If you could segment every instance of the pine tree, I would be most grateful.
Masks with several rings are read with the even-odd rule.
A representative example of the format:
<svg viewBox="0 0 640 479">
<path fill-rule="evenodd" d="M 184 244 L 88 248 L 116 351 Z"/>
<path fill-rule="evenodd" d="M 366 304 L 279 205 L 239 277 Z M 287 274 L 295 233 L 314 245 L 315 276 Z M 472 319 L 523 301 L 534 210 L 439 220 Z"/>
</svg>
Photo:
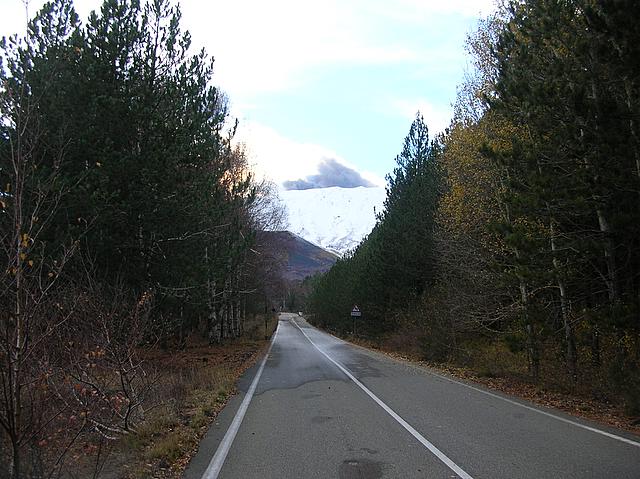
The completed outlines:
<svg viewBox="0 0 640 479">
<path fill-rule="evenodd" d="M 419 113 L 411 126 L 409 133 L 405 139 L 402 152 L 396 159 L 397 165 L 392 174 L 387 177 L 388 184 L 384 210 L 379 219 L 381 254 L 384 275 L 389 280 L 388 297 L 390 307 L 400 307 L 405 302 L 415 300 L 433 280 L 435 271 L 435 259 L 433 255 L 433 239 L 434 217 L 441 191 L 441 186 L 437 162 L 440 146 L 437 142 L 430 141 L 427 126 Z"/>
</svg>

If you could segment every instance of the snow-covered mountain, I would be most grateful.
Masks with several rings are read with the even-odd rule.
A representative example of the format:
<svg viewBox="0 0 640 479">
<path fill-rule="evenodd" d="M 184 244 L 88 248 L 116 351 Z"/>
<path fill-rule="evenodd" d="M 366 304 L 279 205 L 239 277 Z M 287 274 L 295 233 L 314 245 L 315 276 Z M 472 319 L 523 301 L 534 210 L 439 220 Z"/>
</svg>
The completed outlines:
<svg viewBox="0 0 640 479">
<path fill-rule="evenodd" d="M 380 212 L 385 198 L 385 189 L 381 187 L 363 187 L 351 188 L 330 187 L 324 188 L 300 190 L 283 190 L 280 195 L 288 211 L 290 231 L 315 244 L 340 255 L 353 248 L 370 232 L 375 224 L 375 212 Z"/>
</svg>

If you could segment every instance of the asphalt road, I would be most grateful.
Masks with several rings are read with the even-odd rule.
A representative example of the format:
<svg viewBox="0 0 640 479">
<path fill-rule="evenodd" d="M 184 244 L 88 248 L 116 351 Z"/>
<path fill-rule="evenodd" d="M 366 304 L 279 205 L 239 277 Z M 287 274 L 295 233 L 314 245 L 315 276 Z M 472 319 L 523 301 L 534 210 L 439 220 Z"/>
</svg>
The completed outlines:
<svg viewBox="0 0 640 479">
<path fill-rule="evenodd" d="M 183 477 L 190 479 L 234 478 L 239 479 L 262 478 L 456 478 L 617 478 L 640 478 L 640 437 L 585 421 L 442 376 L 437 374 L 346 343 L 314 328 L 296 315 L 281 314 L 278 329 L 266 360 L 247 371 L 239 383 L 240 394 L 233 398 L 210 429 Z"/>
</svg>

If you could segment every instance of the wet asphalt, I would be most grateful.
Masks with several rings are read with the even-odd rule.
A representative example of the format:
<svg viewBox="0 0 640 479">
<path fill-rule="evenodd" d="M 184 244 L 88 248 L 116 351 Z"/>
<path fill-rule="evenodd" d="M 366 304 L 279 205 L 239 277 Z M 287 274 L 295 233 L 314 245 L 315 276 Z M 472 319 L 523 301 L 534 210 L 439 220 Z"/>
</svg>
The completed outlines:
<svg viewBox="0 0 640 479">
<path fill-rule="evenodd" d="M 441 376 L 434 372 L 351 345 L 314 328 L 297 315 L 282 313 L 280 317 L 278 332 L 251 402 L 220 473 L 219 478 L 330 478 L 351 479 L 400 478 L 454 478 L 459 476 L 420 442 L 311 343 L 315 343 L 325 354 L 345 368 L 383 403 L 472 478 L 629 478 L 640 479 L 640 437 L 585 421 Z M 247 371 L 238 384 L 239 392 L 215 420 L 185 472 L 185 479 L 201 479 L 239 407 L 258 369 L 257 365 Z M 563 418 L 633 442 L 627 443 L 561 420 Z"/>
</svg>

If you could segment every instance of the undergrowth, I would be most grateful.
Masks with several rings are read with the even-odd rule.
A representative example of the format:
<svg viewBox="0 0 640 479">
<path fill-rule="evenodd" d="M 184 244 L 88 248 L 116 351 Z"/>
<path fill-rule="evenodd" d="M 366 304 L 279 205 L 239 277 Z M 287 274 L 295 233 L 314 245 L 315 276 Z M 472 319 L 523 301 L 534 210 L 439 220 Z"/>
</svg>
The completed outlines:
<svg viewBox="0 0 640 479">
<path fill-rule="evenodd" d="M 100 477 L 139 479 L 153 477 L 169 478 L 180 477 L 207 429 L 231 396 L 235 393 L 235 384 L 240 375 L 249 367 L 264 349 L 267 343 L 264 339 L 264 321 L 260 318 L 247 322 L 244 337 L 232 340 L 222 345 L 209 346 L 195 337 L 183 351 L 152 351 L 146 359 L 149 365 L 159 371 L 158 380 L 153 403 L 148 405 L 146 418 L 134 433 L 122 438 L 111 453 L 111 457 Z M 275 329 L 277 319 L 271 317 L 266 328 L 269 337 Z"/>
</svg>

